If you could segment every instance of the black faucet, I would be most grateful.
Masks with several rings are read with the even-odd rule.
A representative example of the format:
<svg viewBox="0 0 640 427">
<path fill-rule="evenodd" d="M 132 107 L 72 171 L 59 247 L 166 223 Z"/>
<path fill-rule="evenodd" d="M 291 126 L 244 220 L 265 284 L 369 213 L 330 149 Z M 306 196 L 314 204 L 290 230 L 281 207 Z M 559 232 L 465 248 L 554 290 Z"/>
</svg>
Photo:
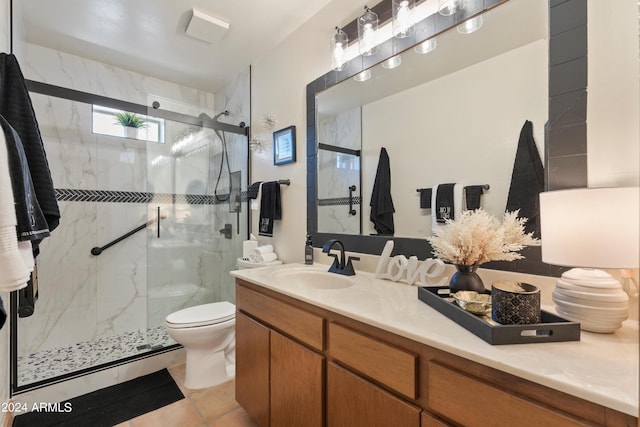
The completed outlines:
<svg viewBox="0 0 640 427">
<path fill-rule="evenodd" d="M 328 253 L 328 256 L 335 258 L 328 272 L 349 276 L 356 275 L 352 264 L 352 261 L 361 259 L 358 257 L 348 257 L 348 259 L 345 263 L 345 251 L 344 246 L 342 242 L 336 239 L 332 239 L 328 241 L 323 245 L 322 253 Z M 338 255 L 330 252 L 334 245 L 337 245 L 340 252 L 340 258 L 338 258 Z"/>
</svg>

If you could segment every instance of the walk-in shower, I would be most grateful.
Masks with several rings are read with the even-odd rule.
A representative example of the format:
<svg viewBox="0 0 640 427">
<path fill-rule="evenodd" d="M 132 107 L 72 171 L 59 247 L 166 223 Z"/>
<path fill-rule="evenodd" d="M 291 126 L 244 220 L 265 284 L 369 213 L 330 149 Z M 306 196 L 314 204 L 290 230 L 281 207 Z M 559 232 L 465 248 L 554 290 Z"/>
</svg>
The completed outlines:
<svg viewBox="0 0 640 427">
<path fill-rule="evenodd" d="M 171 349 L 177 346 L 167 335 L 163 326 L 166 315 L 181 308 L 216 301 L 235 301 L 233 282 L 228 272 L 234 268 L 248 229 L 248 210 L 243 205 L 242 188 L 246 189 L 248 176 L 248 127 L 230 124 L 248 120 L 248 96 L 241 92 L 233 103 L 240 107 L 214 119 L 210 111 L 201 115 L 191 112 L 202 106 L 187 103 L 184 99 L 175 100 L 168 110 L 152 96 L 143 104 L 41 82 L 27 81 L 45 146 L 62 215 L 60 227 L 43 243 L 38 260 L 39 297 L 33 316 L 12 319 L 12 390 L 16 393 Z M 158 138 L 147 139 L 144 132 L 132 137 L 100 134 L 91 129 L 96 117 L 96 104 L 101 114 L 112 110 L 134 112 L 157 128 Z M 248 87 L 249 71 L 237 77 L 244 80 L 238 87 Z M 232 101 L 226 92 L 223 98 L 212 103 L 223 105 Z M 16 313 L 14 298 L 12 313 Z"/>
</svg>

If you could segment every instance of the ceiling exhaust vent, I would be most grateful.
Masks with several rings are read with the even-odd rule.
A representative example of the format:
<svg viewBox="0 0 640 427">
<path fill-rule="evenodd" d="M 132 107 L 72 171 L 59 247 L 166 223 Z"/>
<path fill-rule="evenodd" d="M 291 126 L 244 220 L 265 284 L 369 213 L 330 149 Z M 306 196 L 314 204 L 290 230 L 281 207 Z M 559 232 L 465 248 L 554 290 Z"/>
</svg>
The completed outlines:
<svg viewBox="0 0 640 427">
<path fill-rule="evenodd" d="M 186 29 L 185 33 L 190 36 L 209 43 L 213 43 L 221 40 L 230 26 L 229 22 L 223 20 L 206 14 L 196 9 L 192 9 L 193 15 Z"/>
</svg>

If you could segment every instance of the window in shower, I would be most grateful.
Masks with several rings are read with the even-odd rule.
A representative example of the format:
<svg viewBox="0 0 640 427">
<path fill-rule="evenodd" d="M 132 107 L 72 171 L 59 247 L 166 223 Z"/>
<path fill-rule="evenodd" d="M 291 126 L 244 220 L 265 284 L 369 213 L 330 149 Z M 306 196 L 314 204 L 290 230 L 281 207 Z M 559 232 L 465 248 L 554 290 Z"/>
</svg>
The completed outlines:
<svg viewBox="0 0 640 427">
<path fill-rule="evenodd" d="M 135 139 L 160 143 L 164 143 L 165 120 L 160 118 L 143 115 L 97 105 L 93 105 L 92 116 L 92 132 L 96 134 Z M 144 126 L 139 128 L 131 127 L 127 127 L 119 124 L 117 117 L 118 114 L 134 115 L 139 119 L 144 121 Z"/>
</svg>

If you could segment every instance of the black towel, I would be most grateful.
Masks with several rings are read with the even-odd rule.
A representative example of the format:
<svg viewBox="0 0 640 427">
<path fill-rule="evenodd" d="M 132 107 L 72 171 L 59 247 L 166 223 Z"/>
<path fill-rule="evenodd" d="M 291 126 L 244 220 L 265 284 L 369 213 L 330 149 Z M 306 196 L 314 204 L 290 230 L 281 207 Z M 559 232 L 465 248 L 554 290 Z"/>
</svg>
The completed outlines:
<svg viewBox="0 0 640 427">
<path fill-rule="evenodd" d="M 525 226 L 525 232 L 533 232 L 535 237 L 540 237 L 539 198 L 539 194 L 544 191 L 544 171 L 543 164 L 538 151 L 533 137 L 532 128 L 532 122 L 526 120 L 522 128 L 519 139 L 506 206 L 506 211 L 511 211 L 520 210 L 519 217 L 527 217 L 528 221 Z"/>
<path fill-rule="evenodd" d="M 424 189 L 420 189 L 416 190 L 420 193 L 420 208 L 423 209 L 431 209 L 432 189 L 433 188 L 422 188 Z"/>
<path fill-rule="evenodd" d="M 262 183 L 260 212 L 259 223 L 259 235 L 270 237 L 273 237 L 273 221 L 282 219 L 281 218 L 280 184 L 276 181 Z"/>
<path fill-rule="evenodd" d="M 19 136 L 25 151 L 37 199 L 48 225 L 48 229 L 52 231 L 58 226 L 60 215 L 44 147 L 33 107 L 25 81 L 16 58 L 13 54 L 0 53 L 0 113 L 15 130 Z M 35 247 L 33 252 L 37 253 Z"/>
<path fill-rule="evenodd" d="M 467 210 L 475 210 L 480 208 L 481 197 L 484 191 L 484 185 L 471 185 L 464 188 L 465 193 L 466 207 Z"/>
<path fill-rule="evenodd" d="M 32 273 L 31 277 L 28 281 L 26 287 L 18 290 L 18 316 L 21 318 L 29 317 L 34 313 L 36 301 L 38 300 L 37 278 L 35 273 Z"/>
<path fill-rule="evenodd" d="M 4 304 L 0 296 L 0 328 L 1 330 L 6 321 L 7 315 L 6 310 L 4 306 Z"/>
<path fill-rule="evenodd" d="M 436 218 L 438 223 L 445 223 L 447 219 L 453 220 L 455 219 L 454 210 L 454 189 L 455 183 L 448 183 L 446 184 L 439 184 L 437 188 L 436 199 Z"/>
<path fill-rule="evenodd" d="M 247 198 L 250 199 L 255 199 L 257 198 L 260 187 L 262 181 L 257 181 L 249 186 L 247 190 Z"/>
<path fill-rule="evenodd" d="M 394 235 L 394 227 L 393 214 L 395 211 L 393 204 L 391 193 L 391 187 L 390 164 L 388 155 L 386 150 L 383 146 L 380 152 L 378 165 L 371 198 L 370 207 L 371 207 L 370 220 L 374 225 L 376 232 L 380 235 Z"/>
<path fill-rule="evenodd" d="M 47 222 L 42 212 L 36 196 L 25 152 L 19 136 L 1 114 L 0 116 L 0 129 L 5 136 L 9 161 L 9 170 L 12 184 L 17 224 L 17 236 L 20 241 L 31 241 L 35 250 L 42 239 L 50 235 Z"/>
</svg>

